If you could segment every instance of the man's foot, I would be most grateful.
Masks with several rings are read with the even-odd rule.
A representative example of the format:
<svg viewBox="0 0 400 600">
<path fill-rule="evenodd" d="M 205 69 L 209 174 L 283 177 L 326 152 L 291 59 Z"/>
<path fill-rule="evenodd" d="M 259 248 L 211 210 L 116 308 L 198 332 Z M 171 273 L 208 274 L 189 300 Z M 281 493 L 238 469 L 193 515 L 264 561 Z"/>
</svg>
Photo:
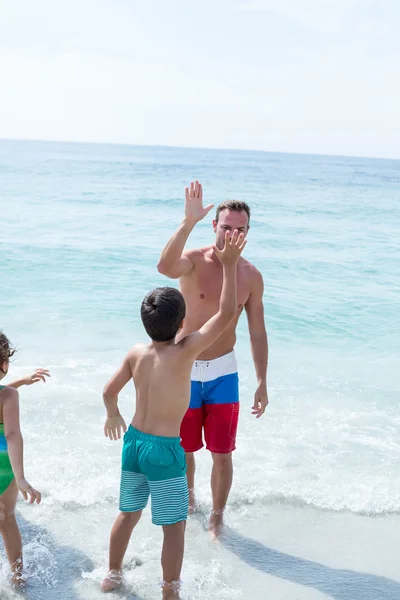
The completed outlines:
<svg viewBox="0 0 400 600">
<path fill-rule="evenodd" d="M 223 510 L 213 510 L 210 516 L 208 530 L 212 539 L 215 540 L 221 535 L 223 526 Z"/>
<path fill-rule="evenodd" d="M 122 584 L 122 571 L 118 570 L 113 570 L 108 573 L 106 578 L 101 582 L 101 587 L 104 592 L 108 592 L 117 588 Z"/>
</svg>

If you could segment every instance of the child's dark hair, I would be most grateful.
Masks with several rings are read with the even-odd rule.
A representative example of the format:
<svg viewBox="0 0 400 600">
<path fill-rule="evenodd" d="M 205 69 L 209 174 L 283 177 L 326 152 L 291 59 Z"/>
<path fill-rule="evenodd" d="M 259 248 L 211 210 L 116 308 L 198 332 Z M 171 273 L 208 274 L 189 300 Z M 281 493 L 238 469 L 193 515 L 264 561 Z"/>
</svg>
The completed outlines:
<svg viewBox="0 0 400 600">
<path fill-rule="evenodd" d="M 160 287 L 147 294 L 142 303 L 141 308 L 141 315 L 142 321 L 147 333 L 153 341 L 160 342 L 166 342 L 174 339 L 182 323 L 186 313 L 186 308 L 184 299 L 182 295 L 177 289 L 170 287 Z"/>
<path fill-rule="evenodd" d="M 5 374 L 4 370 L 2 368 L 3 363 L 8 361 L 15 353 L 15 349 L 11 345 L 6 335 L 0 330 L 0 370 Z"/>
</svg>

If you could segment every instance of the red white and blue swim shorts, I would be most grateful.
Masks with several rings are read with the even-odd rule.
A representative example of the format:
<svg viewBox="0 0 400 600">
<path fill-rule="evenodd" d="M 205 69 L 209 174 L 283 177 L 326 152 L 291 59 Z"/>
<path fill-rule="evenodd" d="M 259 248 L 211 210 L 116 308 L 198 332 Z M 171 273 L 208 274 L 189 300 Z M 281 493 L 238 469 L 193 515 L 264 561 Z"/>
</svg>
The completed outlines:
<svg viewBox="0 0 400 600">
<path fill-rule="evenodd" d="M 195 452 L 203 447 L 203 429 L 206 448 L 210 451 L 216 453 L 229 453 L 236 449 L 236 437 L 239 414 L 239 381 L 235 353 L 233 351 L 225 355 L 212 360 L 205 361 L 196 360 L 193 366 L 191 376 L 191 397 L 189 407 L 181 425 L 181 444 L 186 452 Z"/>
</svg>

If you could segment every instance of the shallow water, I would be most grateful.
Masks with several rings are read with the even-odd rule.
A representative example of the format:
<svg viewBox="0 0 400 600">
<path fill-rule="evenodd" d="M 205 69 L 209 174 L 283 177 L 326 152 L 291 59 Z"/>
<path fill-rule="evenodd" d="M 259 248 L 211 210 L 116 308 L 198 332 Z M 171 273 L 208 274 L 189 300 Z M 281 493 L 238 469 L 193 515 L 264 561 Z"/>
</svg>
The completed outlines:
<svg viewBox="0 0 400 600">
<path fill-rule="evenodd" d="M 186 598 L 205 598 L 218 591 L 218 598 L 245 598 L 251 585 L 252 598 L 264 598 L 268 588 L 274 598 L 396 599 L 399 583 L 383 585 L 381 580 L 342 574 L 344 570 L 380 575 L 394 582 L 394 553 L 383 560 L 384 548 L 398 545 L 396 530 L 400 508 L 400 416 L 399 409 L 400 251 L 400 162 L 244 152 L 0 141 L 0 207 L 2 211 L 0 325 L 19 349 L 11 372 L 17 377 L 38 366 L 51 368 L 51 381 L 21 391 L 22 426 L 25 439 L 27 478 L 45 494 L 41 507 L 19 506 L 32 592 L 35 598 L 96 598 L 106 562 L 109 531 L 117 510 L 120 446 L 103 438 L 102 387 L 132 344 L 146 339 L 140 321 L 139 304 L 147 290 L 167 281 L 155 271 L 158 254 L 182 216 L 184 186 L 195 177 L 203 183 L 207 203 L 234 197 L 250 202 L 253 220 L 245 255 L 264 273 L 266 320 L 270 344 L 269 392 L 271 404 L 263 420 L 254 420 L 250 412 L 256 385 L 244 315 L 239 325 L 237 350 L 242 403 L 234 481 L 227 518 L 234 541 L 247 552 L 233 552 L 231 542 L 211 545 L 200 520 L 189 521 L 184 578 Z M 136 590 L 142 599 L 157 598 L 161 534 L 145 515 L 128 553 L 126 593 Z M 204 450 L 198 457 L 198 492 L 205 520 L 210 504 L 209 457 Z M 189 240 L 192 246 L 213 242 L 211 222 L 200 223 Z M 121 409 L 126 420 L 132 419 L 134 390 L 128 386 L 121 397 Z M 331 587 L 316 584 L 314 579 L 329 580 Z M 367 595 L 376 586 L 381 595 Z M 300 575 L 288 576 L 295 566 Z M 5 567 L 1 579 L 5 595 Z M 259 568 L 257 563 L 279 565 Z"/>
</svg>

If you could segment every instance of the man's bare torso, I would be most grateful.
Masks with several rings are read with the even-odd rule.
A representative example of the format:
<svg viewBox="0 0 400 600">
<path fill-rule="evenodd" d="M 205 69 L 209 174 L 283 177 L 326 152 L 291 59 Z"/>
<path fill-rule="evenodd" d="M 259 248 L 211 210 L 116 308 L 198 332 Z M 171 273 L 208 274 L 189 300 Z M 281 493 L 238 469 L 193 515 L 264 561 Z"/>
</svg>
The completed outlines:
<svg viewBox="0 0 400 600">
<path fill-rule="evenodd" d="M 194 263 L 194 268 L 186 275 L 180 278 L 180 289 L 185 299 L 186 305 L 186 316 L 183 329 L 179 334 L 178 340 L 199 329 L 218 311 L 222 287 L 222 267 L 218 260 L 213 254 L 212 246 L 200 249 L 190 251 L 186 253 Z M 236 329 L 239 318 L 250 296 L 255 277 L 258 272 L 254 266 L 244 259 L 240 258 L 238 264 L 237 276 L 238 304 L 236 316 L 213 345 L 197 357 L 200 360 L 210 360 L 224 355 L 232 351 L 236 342 Z"/>
</svg>

